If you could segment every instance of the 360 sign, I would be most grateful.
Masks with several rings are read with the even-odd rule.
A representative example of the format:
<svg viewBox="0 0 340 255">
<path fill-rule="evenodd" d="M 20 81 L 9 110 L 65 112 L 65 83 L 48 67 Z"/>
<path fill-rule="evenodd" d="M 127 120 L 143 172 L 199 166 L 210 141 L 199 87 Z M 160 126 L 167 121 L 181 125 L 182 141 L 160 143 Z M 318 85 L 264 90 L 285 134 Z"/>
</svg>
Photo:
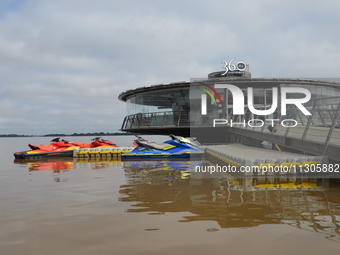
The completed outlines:
<svg viewBox="0 0 340 255">
<path fill-rule="evenodd" d="M 232 63 L 235 58 L 234 58 L 230 60 L 229 63 L 227 61 L 223 61 L 222 64 L 224 64 L 223 69 L 224 67 L 225 71 L 222 75 L 222 76 L 226 75 L 229 71 L 238 71 L 243 72 L 246 68 L 246 64 L 242 61 L 237 62 L 236 64 L 232 64 Z"/>
</svg>

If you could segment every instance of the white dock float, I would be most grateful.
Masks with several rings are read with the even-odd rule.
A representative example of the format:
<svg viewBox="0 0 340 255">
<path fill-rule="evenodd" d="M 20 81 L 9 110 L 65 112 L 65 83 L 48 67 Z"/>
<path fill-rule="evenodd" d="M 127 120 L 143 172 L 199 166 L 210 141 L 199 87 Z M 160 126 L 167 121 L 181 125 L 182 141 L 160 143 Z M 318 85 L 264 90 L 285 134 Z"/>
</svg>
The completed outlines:
<svg viewBox="0 0 340 255">
<path fill-rule="evenodd" d="M 298 168 L 317 164 L 328 163 L 328 158 L 320 156 L 312 156 L 301 154 L 264 149 L 264 148 L 251 147 L 240 144 L 231 144 L 227 145 L 215 145 L 205 146 L 201 147 L 207 152 L 205 153 L 229 165 L 239 168 L 242 166 L 250 166 L 248 167 L 257 166 L 260 170 L 271 166 L 283 167 L 285 166 L 291 168 L 298 167 Z"/>
</svg>

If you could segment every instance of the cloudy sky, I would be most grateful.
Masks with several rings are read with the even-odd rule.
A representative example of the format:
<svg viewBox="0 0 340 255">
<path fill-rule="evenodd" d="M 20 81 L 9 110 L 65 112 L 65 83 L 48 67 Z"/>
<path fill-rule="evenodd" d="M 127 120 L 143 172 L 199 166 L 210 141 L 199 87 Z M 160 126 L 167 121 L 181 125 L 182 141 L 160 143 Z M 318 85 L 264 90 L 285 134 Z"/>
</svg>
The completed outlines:
<svg viewBox="0 0 340 255">
<path fill-rule="evenodd" d="M 207 1 L 195 0 L 56 0 L 0 0 L 0 134 L 32 134 L 98 132 L 118 132 L 125 115 L 125 103 L 118 100 L 118 95 L 125 90 L 143 86 L 180 81 L 188 81 L 192 78 L 205 77 L 210 72 L 222 70 L 222 61 L 228 61 L 234 57 L 249 64 L 252 77 L 276 77 L 339 77 L 340 57 L 340 1 L 291 0 L 277 1 L 268 0 L 230 1 L 211 0 Z"/>
</svg>

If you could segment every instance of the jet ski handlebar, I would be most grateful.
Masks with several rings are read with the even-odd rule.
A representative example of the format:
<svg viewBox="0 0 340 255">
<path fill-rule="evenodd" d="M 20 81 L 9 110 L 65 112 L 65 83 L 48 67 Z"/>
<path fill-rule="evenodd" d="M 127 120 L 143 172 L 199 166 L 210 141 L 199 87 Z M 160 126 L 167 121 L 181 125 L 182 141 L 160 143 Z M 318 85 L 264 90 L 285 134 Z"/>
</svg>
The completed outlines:
<svg viewBox="0 0 340 255">
<path fill-rule="evenodd" d="M 67 140 L 61 139 L 60 141 L 60 137 L 58 137 L 53 139 L 49 142 L 56 143 L 62 141 L 62 142 L 69 143 L 69 141 Z"/>
<path fill-rule="evenodd" d="M 173 139 L 171 140 L 179 140 L 177 139 L 179 138 L 174 135 L 170 134 L 169 136 Z"/>
<path fill-rule="evenodd" d="M 59 142 L 60 138 L 61 137 L 58 137 L 53 139 L 49 142 Z"/>
<path fill-rule="evenodd" d="M 136 135 L 135 135 L 137 138 L 136 143 L 139 139 L 139 141 L 147 141 L 145 139 L 140 136 Z"/>
</svg>

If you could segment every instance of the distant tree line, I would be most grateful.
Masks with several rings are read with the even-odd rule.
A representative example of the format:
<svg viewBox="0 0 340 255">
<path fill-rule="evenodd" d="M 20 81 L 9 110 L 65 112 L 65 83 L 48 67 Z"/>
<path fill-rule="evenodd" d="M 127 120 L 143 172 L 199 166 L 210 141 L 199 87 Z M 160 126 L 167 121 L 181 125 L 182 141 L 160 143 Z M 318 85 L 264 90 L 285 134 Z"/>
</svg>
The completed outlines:
<svg viewBox="0 0 340 255">
<path fill-rule="evenodd" d="M 27 135 L 9 134 L 0 134 L 0 137 L 31 137 L 35 136 L 52 137 L 73 136 L 114 136 L 133 135 L 138 135 L 138 133 L 120 132 L 108 133 L 110 132 L 96 132 L 92 133 L 82 133 L 64 134 L 60 133 L 41 135 Z"/>
<path fill-rule="evenodd" d="M 25 135 L 11 134 L 0 134 L 0 137 L 31 137 L 34 135 Z"/>
</svg>

